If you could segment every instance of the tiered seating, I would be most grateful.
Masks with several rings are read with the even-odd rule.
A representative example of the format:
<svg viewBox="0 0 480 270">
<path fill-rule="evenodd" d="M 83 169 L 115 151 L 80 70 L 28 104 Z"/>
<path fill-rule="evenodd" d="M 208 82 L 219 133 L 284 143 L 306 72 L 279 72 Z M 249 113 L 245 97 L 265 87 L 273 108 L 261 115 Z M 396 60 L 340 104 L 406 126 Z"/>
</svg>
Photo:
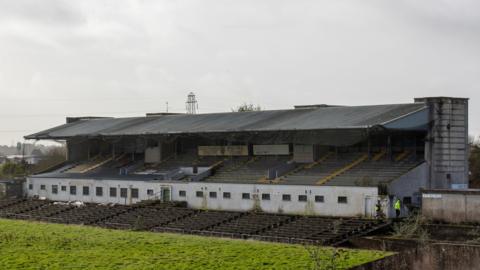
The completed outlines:
<svg viewBox="0 0 480 270">
<path fill-rule="evenodd" d="M 368 154 L 363 154 L 358 158 L 339 169 L 324 177 L 317 182 L 318 185 L 323 185 L 327 183 L 332 179 L 347 172 L 360 164 L 365 161 L 369 159 Z"/>
<path fill-rule="evenodd" d="M 74 224 L 93 224 L 125 212 L 131 209 L 131 207 L 121 205 L 113 206 L 90 204 L 85 204 L 87 205 L 75 207 L 67 211 L 57 213 L 44 219 L 52 222 Z"/>
<path fill-rule="evenodd" d="M 193 214 L 196 211 L 191 209 L 171 206 L 163 204 L 159 204 L 157 205 L 136 207 L 130 211 L 114 216 L 101 222 L 100 225 L 104 227 L 116 229 L 140 229 L 147 230 L 185 217 Z"/>
<path fill-rule="evenodd" d="M 343 240 L 352 235 L 364 232 L 366 230 L 380 224 L 382 222 L 375 220 L 347 219 L 330 218 L 313 216 L 304 216 L 286 224 L 261 233 L 261 235 L 273 240 L 289 242 L 316 241 L 326 244 L 333 244 Z"/>
<path fill-rule="evenodd" d="M 300 239 L 312 239 L 313 236 L 332 230 L 332 225 L 333 219 L 326 218 L 322 217 L 313 217 L 305 217 L 294 220 L 286 224 L 261 233 L 261 235 L 273 237 L 291 238 Z"/>
<path fill-rule="evenodd" d="M 119 170 L 122 168 L 129 167 L 141 161 L 137 160 L 133 160 L 132 156 L 129 154 L 121 154 L 113 158 L 99 166 L 88 171 L 89 174 L 106 175 L 115 175 L 119 174 Z"/>
<path fill-rule="evenodd" d="M 334 218 L 307 216 L 280 215 L 261 213 L 252 213 L 220 211 L 204 211 L 190 209 L 171 203 L 146 202 L 131 206 L 117 205 L 113 206 L 88 204 L 83 206 L 77 206 L 65 204 L 57 204 L 42 200 L 0 200 L 0 217 L 39 220 L 60 223 L 85 224 L 120 229 L 131 229 L 189 233 L 206 235 L 225 236 L 237 238 L 251 238 L 270 241 L 299 243 L 306 242 L 319 242 L 326 245 L 337 245 L 346 241 L 351 237 L 363 235 L 379 229 L 389 225 L 387 222 L 378 220 Z"/>
<path fill-rule="evenodd" d="M 214 175 L 206 179 L 206 181 L 215 182 L 255 182 L 266 177 L 269 169 L 284 164 L 292 158 L 288 156 L 258 156 L 249 159 L 245 158 L 236 158 L 231 161 L 226 161 L 224 166 L 218 170 Z"/>
<path fill-rule="evenodd" d="M 228 222 L 241 216 L 245 214 L 240 212 L 214 211 L 201 211 L 187 218 L 178 220 L 167 224 L 161 228 L 157 228 L 156 230 L 169 231 L 178 231 L 187 232 L 200 231 L 205 230 L 219 224 L 223 223 Z"/>
<path fill-rule="evenodd" d="M 64 171 L 64 173 L 84 173 L 97 168 L 107 163 L 112 160 L 111 156 L 107 157 L 103 157 L 99 155 L 85 162 L 83 162 L 75 166 Z"/>
<path fill-rule="evenodd" d="M 220 156 L 198 156 L 196 160 L 195 160 L 193 164 L 197 166 L 206 167 L 212 166 L 214 164 L 218 163 L 219 161 L 223 161 L 227 159 L 227 158 Z"/>
<path fill-rule="evenodd" d="M 240 237 L 244 235 L 255 235 L 265 230 L 271 229 L 275 227 L 279 226 L 294 219 L 294 216 L 283 215 L 279 215 L 256 213 L 244 215 L 236 219 L 234 219 L 229 222 L 222 223 L 217 226 L 208 229 L 208 231 L 214 232 L 220 235 L 229 235 L 235 237 Z"/>
<path fill-rule="evenodd" d="M 0 209 L 0 217 L 14 217 L 15 215 L 30 211 L 38 208 L 44 205 L 49 203 L 49 202 L 41 200 L 23 200 L 16 203 L 10 204 L 7 206 Z"/>
<path fill-rule="evenodd" d="M 411 158 L 404 158 L 400 161 L 392 161 L 384 159 L 376 161 L 374 160 L 367 161 L 348 171 L 331 179 L 326 185 L 337 186 L 377 186 L 381 183 L 387 183 L 401 176 L 420 164 L 423 161 L 418 161 Z"/>
<path fill-rule="evenodd" d="M 388 225 L 389 223 L 379 220 L 355 219 L 341 219 L 339 220 L 334 220 L 333 222 L 332 231 L 325 234 L 325 232 L 312 237 L 312 240 L 321 241 L 326 244 L 338 245 L 346 241 L 353 236 L 358 236 L 366 234 L 376 229 L 382 228 Z"/>
<path fill-rule="evenodd" d="M 48 217 L 59 214 L 59 213 L 70 210 L 76 206 L 74 206 L 66 204 L 61 204 L 49 203 L 47 204 L 41 206 L 41 207 L 15 215 L 15 218 L 22 219 L 44 220 L 47 220 Z"/>
<path fill-rule="evenodd" d="M 21 202 L 25 201 L 25 199 L 11 198 L 8 198 L 0 200 L 0 209 L 2 209 L 12 205 L 17 204 Z"/>
<path fill-rule="evenodd" d="M 352 153 L 340 153 L 337 155 L 334 154 L 328 155 L 326 159 L 320 162 L 316 163 L 311 167 L 307 166 L 304 167 L 300 170 L 298 170 L 292 174 L 288 174 L 284 176 L 280 179 L 282 183 L 293 184 L 317 184 L 318 181 L 324 178 L 329 176 L 333 173 L 342 169 L 351 164 L 366 154 L 364 153 L 354 152 Z"/>
</svg>

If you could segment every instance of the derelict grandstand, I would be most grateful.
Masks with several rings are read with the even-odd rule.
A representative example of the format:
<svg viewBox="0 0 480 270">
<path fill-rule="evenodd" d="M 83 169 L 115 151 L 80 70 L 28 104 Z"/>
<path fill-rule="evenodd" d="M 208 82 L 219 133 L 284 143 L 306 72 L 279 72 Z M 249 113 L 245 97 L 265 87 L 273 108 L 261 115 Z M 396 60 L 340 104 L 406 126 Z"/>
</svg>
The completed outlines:
<svg viewBox="0 0 480 270">
<path fill-rule="evenodd" d="M 322 105 L 300 106 L 287 110 L 198 114 L 155 114 L 144 117 L 118 118 L 68 118 L 66 124 L 27 136 L 26 139 L 66 140 L 68 156 L 65 162 L 27 179 L 26 192 L 29 196 L 43 197 L 55 201 L 78 201 L 100 203 L 133 204 L 144 200 L 183 201 L 191 208 L 242 212 L 255 209 L 271 213 L 372 217 L 375 213 L 375 204 L 380 200 L 386 215 L 391 217 L 393 197 L 400 198 L 406 206 L 420 203 L 420 188 L 464 188 L 468 186 L 467 142 L 468 130 L 468 100 L 463 98 L 434 97 L 415 99 L 414 103 L 364 106 L 334 106 Z"/>
</svg>

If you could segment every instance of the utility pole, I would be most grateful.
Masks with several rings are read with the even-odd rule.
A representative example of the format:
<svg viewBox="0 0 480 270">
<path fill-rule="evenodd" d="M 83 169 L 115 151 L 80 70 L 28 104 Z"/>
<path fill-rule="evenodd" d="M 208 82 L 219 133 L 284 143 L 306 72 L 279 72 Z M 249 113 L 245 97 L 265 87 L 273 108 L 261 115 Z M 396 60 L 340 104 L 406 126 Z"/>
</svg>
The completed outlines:
<svg viewBox="0 0 480 270">
<path fill-rule="evenodd" d="M 191 91 L 188 95 L 186 103 L 186 110 L 187 114 L 196 114 L 198 110 L 198 105 L 195 94 L 192 92 Z"/>
</svg>

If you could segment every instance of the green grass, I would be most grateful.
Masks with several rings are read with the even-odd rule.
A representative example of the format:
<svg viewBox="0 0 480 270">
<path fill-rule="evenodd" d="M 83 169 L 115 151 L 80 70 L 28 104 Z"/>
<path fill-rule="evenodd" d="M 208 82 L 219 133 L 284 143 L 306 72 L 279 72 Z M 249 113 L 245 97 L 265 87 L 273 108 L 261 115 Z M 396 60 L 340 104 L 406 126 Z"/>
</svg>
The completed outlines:
<svg viewBox="0 0 480 270">
<path fill-rule="evenodd" d="M 0 269 L 169 269 L 193 269 L 197 270 L 206 269 L 311 269 L 313 264 L 305 248 L 299 245 L 278 244 L 255 241 L 234 240 L 217 238 L 170 234 L 113 230 L 104 229 L 85 226 L 76 226 L 9 220 L 0 219 Z M 387 256 L 390 253 L 360 250 L 350 250 L 346 249 L 338 261 L 339 269 L 344 269 Z M 332 249 L 326 248 L 320 253 L 327 258 L 332 255 Z"/>
</svg>

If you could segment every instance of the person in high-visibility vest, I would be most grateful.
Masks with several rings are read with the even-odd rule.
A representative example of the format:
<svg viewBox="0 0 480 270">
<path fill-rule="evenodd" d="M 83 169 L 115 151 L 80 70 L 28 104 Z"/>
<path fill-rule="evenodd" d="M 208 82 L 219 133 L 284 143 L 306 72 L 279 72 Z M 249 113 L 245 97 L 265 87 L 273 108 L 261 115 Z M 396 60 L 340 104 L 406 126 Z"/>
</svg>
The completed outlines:
<svg viewBox="0 0 480 270">
<path fill-rule="evenodd" d="M 397 219 L 400 215 L 401 209 L 401 203 L 399 199 L 397 198 L 395 202 L 394 207 L 396 214 Z"/>
</svg>

